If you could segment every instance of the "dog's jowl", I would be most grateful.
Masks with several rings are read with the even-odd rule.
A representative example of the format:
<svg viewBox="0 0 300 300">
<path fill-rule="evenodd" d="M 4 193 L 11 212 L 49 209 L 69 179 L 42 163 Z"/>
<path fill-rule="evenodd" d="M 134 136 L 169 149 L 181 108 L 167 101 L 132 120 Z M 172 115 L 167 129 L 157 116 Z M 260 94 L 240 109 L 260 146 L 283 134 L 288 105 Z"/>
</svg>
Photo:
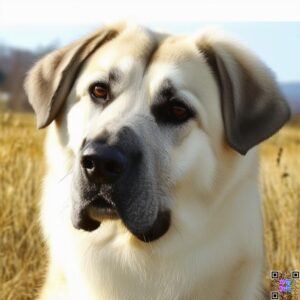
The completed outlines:
<svg viewBox="0 0 300 300">
<path fill-rule="evenodd" d="M 49 249 L 50 261 L 47 278 L 40 299 L 94 300 L 99 299 L 147 299 L 248 300 L 261 299 L 261 289 L 263 262 L 263 234 L 258 183 L 258 158 L 256 146 L 280 129 L 289 118 L 289 110 L 268 67 L 241 45 L 220 33 L 207 31 L 191 36 L 172 36 L 127 23 L 121 23 L 105 27 L 85 38 L 49 54 L 38 62 L 28 74 L 25 85 L 29 100 L 36 114 L 38 127 L 47 128 L 46 153 L 48 167 L 44 185 L 41 209 L 41 223 Z"/>
</svg>

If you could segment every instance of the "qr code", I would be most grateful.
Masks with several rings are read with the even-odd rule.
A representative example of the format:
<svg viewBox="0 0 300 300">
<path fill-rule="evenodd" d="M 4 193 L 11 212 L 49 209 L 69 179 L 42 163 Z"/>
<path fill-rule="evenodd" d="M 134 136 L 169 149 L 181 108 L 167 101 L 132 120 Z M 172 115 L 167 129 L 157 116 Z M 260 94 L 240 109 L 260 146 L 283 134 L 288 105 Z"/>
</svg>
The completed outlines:
<svg viewBox="0 0 300 300">
<path fill-rule="evenodd" d="M 270 288 L 270 299 L 291 300 L 299 300 L 300 298 L 300 272 L 295 270 L 290 272 L 271 271 L 270 274 L 271 283 Z"/>
</svg>

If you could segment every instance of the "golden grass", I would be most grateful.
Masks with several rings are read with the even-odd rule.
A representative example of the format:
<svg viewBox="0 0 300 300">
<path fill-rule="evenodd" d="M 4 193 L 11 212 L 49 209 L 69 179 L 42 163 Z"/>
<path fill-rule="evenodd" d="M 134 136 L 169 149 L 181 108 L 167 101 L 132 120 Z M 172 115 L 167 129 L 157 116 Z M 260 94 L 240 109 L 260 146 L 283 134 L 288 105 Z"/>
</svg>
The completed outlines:
<svg viewBox="0 0 300 300">
<path fill-rule="evenodd" d="M 43 132 L 37 132 L 34 124 L 33 117 L 29 115 L 15 116 L 7 114 L 0 114 L 0 300 L 21 300 L 34 299 L 37 290 L 41 283 L 40 279 L 44 273 L 45 265 L 44 246 L 41 237 L 40 231 L 37 220 L 37 203 L 43 170 L 42 150 L 43 148 Z"/>
<path fill-rule="evenodd" d="M 286 127 L 262 145 L 261 150 L 261 183 L 263 195 L 263 210 L 265 234 L 266 260 L 266 268 L 265 285 L 273 290 L 278 290 L 278 282 L 270 281 L 270 270 L 280 271 L 283 275 L 282 278 L 290 278 L 290 272 L 296 270 L 300 271 L 300 123 L 296 123 Z M 291 298 L 288 294 L 281 299 L 300 299 L 300 280 L 294 282 L 294 292 Z"/>
<path fill-rule="evenodd" d="M 0 300 L 25 300 L 34 299 L 42 281 L 46 263 L 45 247 L 42 240 L 37 218 L 37 206 L 43 171 L 43 160 L 42 148 L 44 132 L 36 130 L 32 115 L 22 115 L 0 114 Z M 292 125 L 283 129 L 279 133 L 263 144 L 261 148 L 261 176 L 263 196 L 263 210 L 265 229 L 266 263 L 265 284 L 270 285 L 269 270 L 288 271 L 300 269 L 300 145 L 300 125 Z"/>
</svg>

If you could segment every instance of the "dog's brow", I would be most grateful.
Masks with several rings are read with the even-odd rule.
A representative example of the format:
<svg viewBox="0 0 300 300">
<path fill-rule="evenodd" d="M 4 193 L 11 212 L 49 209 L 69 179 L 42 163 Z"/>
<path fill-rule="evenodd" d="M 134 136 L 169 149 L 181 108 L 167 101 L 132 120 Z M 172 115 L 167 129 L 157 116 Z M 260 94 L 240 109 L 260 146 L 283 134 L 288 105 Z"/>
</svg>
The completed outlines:
<svg viewBox="0 0 300 300">
<path fill-rule="evenodd" d="M 121 70 L 115 67 L 116 68 L 112 68 L 109 72 L 109 80 L 110 84 L 115 84 L 120 82 L 122 75 L 122 74 Z"/>
<path fill-rule="evenodd" d="M 176 94 L 176 89 L 174 86 L 174 85 L 170 79 L 165 79 L 161 84 L 157 91 L 156 95 L 155 96 L 155 102 L 160 102 L 165 100 L 166 99 L 171 97 Z"/>
</svg>

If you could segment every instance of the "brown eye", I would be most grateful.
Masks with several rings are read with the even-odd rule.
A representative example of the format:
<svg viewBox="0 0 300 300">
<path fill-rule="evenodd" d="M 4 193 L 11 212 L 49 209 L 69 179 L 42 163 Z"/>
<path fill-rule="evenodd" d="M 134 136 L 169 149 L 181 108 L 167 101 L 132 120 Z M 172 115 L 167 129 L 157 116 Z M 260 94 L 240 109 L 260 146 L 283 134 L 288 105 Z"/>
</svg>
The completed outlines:
<svg viewBox="0 0 300 300">
<path fill-rule="evenodd" d="M 193 114 L 189 108 L 188 108 L 184 102 L 180 101 L 177 99 L 171 99 L 173 100 L 169 101 L 169 107 L 168 111 L 169 116 L 169 120 L 175 122 L 179 123 L 184 122 L 191 118 Z"/>
<path fill-rule="evenodd" d="M 172 124 L 177 125 L 185 123 L 185 122 L 194 117 L 195 117 L 195 111 L 184 102 L 180 100 L 175 98 L 171 98 L 169 101 L 161 102 L 163 103 L 158 103 L 154 105 L 151 107 L 151 111 L 155 118 L 158 123 L 163 124 Z"/>
<path fill-rule="evenodd" d="M 109 89 L 107 85 L 107 84 L 99 82 L 92 84 L 89 89 L 89 92 L 92 98 L 97 101 L 100 100 L 109 100 Z"/>
<path fill-rule="evenodd" d="M 186 107 L 181 106 L 174 104 L 176 105 L 171 105 L 170 110 L 170 111 L 174 117 L 178 120 L 184 120 L 188 118 L 189 113 Z"/>
</svg>

